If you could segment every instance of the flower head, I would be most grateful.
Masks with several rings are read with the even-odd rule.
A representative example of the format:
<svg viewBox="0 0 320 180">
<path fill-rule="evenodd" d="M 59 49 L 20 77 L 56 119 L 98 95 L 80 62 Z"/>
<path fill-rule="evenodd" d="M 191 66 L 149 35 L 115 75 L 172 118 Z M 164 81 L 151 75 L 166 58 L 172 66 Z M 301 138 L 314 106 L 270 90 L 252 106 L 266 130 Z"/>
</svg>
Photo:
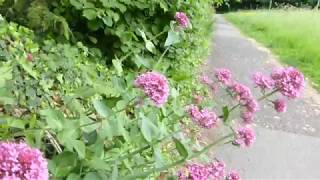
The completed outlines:
<svg viewBox="0 0 320 180">
<path fill-rule="evenodd" d="M 276 69 L 273 71 L 271 76 L 272 78 L 275 82 L 275 86 L 283 95 L 288 97 L 291 98 L 296 98 L 300 96 L 304 88 L 304 83 L 305 83 L 303 74 L 296 69 L 292 67 L 288 67 L 290 68 L 280 68 Z"/>
<path fill-rule="evenodd" d="M 241 117 L 246 124 L 249 124 L 253 122 L 254 117 L 252 112 L 250 111 L 244 111 L 241 113 Z"/>
<path fill-rule="evenodd" d="M 225 164 L 221 161 L 215 160 L 217 161 L 214 161 L 207 165 L 208 170 L 210 174 L 210 176 L 212 179 L 213 180 L 219 180 L 223 178 L 225 174 Z"/>
<path fill-rule="evenodd" d="M 229 69 L 221 68 L 220 69 L 216 69 L 215 76 L 218 80 L 220 82 L 224 84 L 226 84 L 230 83 L 232 76 L 231 71 Z"/>
<path fill-rule="evenodd" d="M 278 99 L 273 102 L 275 110 L 279 113 L 287 112 L 286 111 L 287 105 L 285 100 L 283 99 Z"/>
<path fill-rule="evenodd" d="M 21 143 L 0 142 L 0 179 L 15 180 L 19 179 L 28 180 L 47 180 L 49 179 L 47 166 L 47 162 L 43 156 L 43 155 L 38 149 L 34 149 L 30 147 L 26 144 L 21 142 Z"/>
<path fill-rule="evenodd" d="M 185 28 L 187 28 L 189 25 L 189 20 L 187 16 L 184 12 L 176 12 L 175 16 L 175 20 L 177 21 L 180 26 L 180 27 Z"/>
<path fill-rule="evenodd" d="M 210 175 L 208 170 L 205 165 L 194 163 L 192 164 L 188 164 L 185 169 L 181 170 L 178 172 L 178 176 L 179 180 L 207 180 L 209 176 Z"/>
<path fill-rule="evenodd" d="M 233 170 L 234 171 L 229 172 L 227 176 L 226 175 L 226 180 L 241 180 L 240 176 L 238 172 Z"/>
<path fill-rule="evenodd" d="M 262 73 L 258 72 L 253 74 L 253 81 L 257 87 L 259 87 L 263 90 L 268 89 L 272 89 L 274 85 L 274 81 L 269 77 L 268 76 L 264 76 Z"/>
<path fill-rule="evenodd" d="M 233 143 L 233 144 L 238 145 L 242 147 L 246 146 L 248 147 L 254 143 L 255 139 L 256 139 L 255 134 L 253 130 L 250 126 L 247 126 L 239 128 L 236 131 L 236 138 Z"/>
<path fill-rule="evenodd" d="M 187 111 L 192 120 L 197 123 L 200 127 L 204 128 L 209 129 L 213 127 L 217 124 L 218 120 L 218 117 L 215 112 L 208 110 L 210 109 L 205 108 L 201 110 L 198 107 L 198 106 L 191 105 L 187 107 Z"/>
<path fill-rule="evenodd" d="M 229 86 L 229 87 L 235 94 L 235 98 L 239 101 L 247 101 L 248 99 L 252 99 L 252 94 L 250 89 L 246 86 L 242 84 L 235 82 L 234 83 Z"/>
<path fill-rule="evenodd" d="M 148 72 L 143 74 L 142 74 L 136 78 L 135 82 L 134 82 L 137 87 L 142 89 L 145 93 L 157 106 L 161 106 L 162 105 L 166 102 L 169 95 L 169 86 L 166 77 L 161 74 L 154 72 Z"/>
<path fill-rule="evenodd" d="M 251 98 L 246 100 L 246 103 L 245 101 L 244 105 L 247 110 L 247 111 L 252 112 L 256 112 L 260 110 L 260 108 L 258 103 L 253 97 Z"/>
</svg>

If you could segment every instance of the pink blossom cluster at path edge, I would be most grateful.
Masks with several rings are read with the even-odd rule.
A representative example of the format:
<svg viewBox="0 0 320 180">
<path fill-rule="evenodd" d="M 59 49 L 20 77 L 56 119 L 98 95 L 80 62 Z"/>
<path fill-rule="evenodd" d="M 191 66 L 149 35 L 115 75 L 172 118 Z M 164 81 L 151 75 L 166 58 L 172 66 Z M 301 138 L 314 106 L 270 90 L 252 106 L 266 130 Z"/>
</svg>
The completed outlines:
<svg viewBox="0 0 320 180">
<path fill-rule="evenodd" d="M 279 90 L 281 94 L 290 98 L 296 98 L 300 96 L 304 88 L 305 84 L 304 75 L 296 69 L 292 67 L 288 67 L 290 68 L 278 68 L 274 70 L 273 71 L 271 75 L 272 78 L 275 82 L 275 87 Z"/>
<path fill-rule="evenodd" d="M 5 142 L 0 142 L 0 179 L 5 180 L 48 180 L 49 178 L 47 166 L 47 162 L 42 153 L 38 149 L 34 149 L 30 147 L 26 144 L 22 142 L 21 143 Z"/>
<path fill-rule="evenodd" d="M 225 165 L 223 162 L 219 161 L 213 161 L 212 163 L 205 165 L 197 163 L 190 164 L 186 165 L 186 167 L 182 169 L 178 172 L 178 179 L 181 180 L 206 180 L 210 179 L 215 180 L 220 180 L 224 178 L 225 172 Z"/>
<path fill-rule="evenodd" d="M 134 82 L 136 87 L 141 88 L 148 97 L 159 107 L 168 101 L 167 100 L 167 99 L 169 95 L 169 87 L 168 82 L 165 76 L 161 74 L 154 72 L 148 72 L 138 76 Z"/>
<path fill-rule="evenodd" d="M 220 82 L 226 85 L 230 83 L 232 78 L 232 75 L 230 70 L 228 69 L 222 68 L 218 68 L 220 69 L 216 69 L 215 72 L 215 76 L 219 82 Z"/>
<path fill-rule="evenodd" d="M 238 172 L 234 170 L 231 171 L 231 173 L 230 171 L 226 177 L 226 180 L 241 180 L 241 178 Z"/>
<path fill-rule="evenodd" d="M 241 127 L 236 130 L 236 136 L 234 141 L 233 144 L 238 145 L 241 147 L 243 147 L 247 146 L 247 147 L 251 146 L 254 142 L 256 138 L 254 131 L 251 126 L 247 125 L 248 126 Z"/>
<path fill-rule="evenodd" d="M 189 105 L 187 108 L 187 111 L 192 120 L 197 123 L 200 127 L 204 128 L 209 129 L 215 126 L 216 125 L 218 121 L 218 117 L 215 112 L 208 110 L 210 109 L 205 108 L 201 110 L 200 110 L 198 106 L 193 105 Z"/>
<path fill-rule="evenodd" d="M 181 180 L 221 180 L 225 178 L 227 180 L 241 180 L 240 176 L 239 175 L 236 171 L 232 171 L 225 175 L 225 167 L 226 167 L 224 162 L 217 160 L 214 161 L 206 165 L 197 163 L 189 164 L 188 164 L 178 172 L 178 179 Z"/>
<path fill-rule="evenodd" d="M 269 77 L 264 75 L 260 72 L 257 72 L 253 74 L 253 81 L 256 86 L 261 88 L 263 90 L 268 89 L 272 89 L 274 86 L 275 82 Z"/>
</svg>

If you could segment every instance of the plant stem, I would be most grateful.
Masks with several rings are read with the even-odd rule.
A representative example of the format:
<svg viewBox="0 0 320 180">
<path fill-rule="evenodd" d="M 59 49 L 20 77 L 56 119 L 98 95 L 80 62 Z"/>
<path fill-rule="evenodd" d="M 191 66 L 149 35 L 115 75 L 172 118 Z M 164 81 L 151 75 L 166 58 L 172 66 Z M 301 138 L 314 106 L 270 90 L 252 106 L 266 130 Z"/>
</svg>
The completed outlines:
<svg viewBox="0 0 320 180">
<path fill-rule="evenodd" d="M 271 92 L 264 95 L 257 100 L 260 101 L 261 101 L 270 96 L 279 91 L 277 90 L 279 89 L 276 89 Z"/>
<path fill-rule="evenodd" d="M 227 139 L 234 136 L 234 133 L 231 133 L 229 134 L 225 136 L 224 136 L 216 141 L 213 142 L 205 147 L 201 150 L 197 152 L 188 158 L 188 159 L 192 159 L 199 156 L 204 153 L 205 153 L 211 149 L 212 147 L 221 143 Z"/>
<path fill-rule="evenodd" d="M 118 162 L 122 160 L 126 159 L 134 155 L 142 152 L 147 149 L 153 147 L 151 146 L 159 143 L 166 139 L 171 137 L 175 134 L 181 132 L 181 130 L 177 130 L 179 131 L 176 131 L 165 137 L 160 140 L 158 140 L 141 148 L 134 151 L 118 158 L 114 160 L 108 161 L 109 162 Z"/>
<path fill-rule="evenodd" d="M 157 63 L 155 64 L 154 69 L 157 68 L 160 63 L 161 63 L 164 56 L 170 48 L 172 46 L 168 46 L 165 50 L 161 55 Z"/>
<path fill-rule="evenodd" d="M 154 40 L 166 32 L 168 31 L 164 30 L 163 31 L 157 34 L 150 39 L 150 41 L 153 41 Z M 131 51 L 130 52 L 121 57 L 120 60 L 121 62 L 127 58 L 135 52 Z"/>
<path fill-rule="evenodd" d="M 116 111 L 115 113 L 118 113 L 127 109 L 129 109 L 127 108 L 135 105 L 137 105 L 135 103 L 131 105 L 130 104 L 138 97 L 134 97 L 134 98 L 130 100 L 126 106 L 127 107 L 125 107 L 121 109 Z"/>
<path fill-rule="evenodd" d="M 46 135 L 49 140 L 53 146 L 59 154 L 62 153 L 62 150 L 59 144 L 55 138 L 53 136 L 48 130 L 45 130 Z"/>
<path fill-rule="evenodd" d="M 234 135 L 232 134 L 234 133 L 227 135 L 212 143 L 207 146 L 200 151 L 199 151 L 195 154 L 187 158 L 183 158 L 167 165 L 157 168 L 153 168 L 150 170 L 146 172 L 141 173 L 129 176 L 127 176 L 120 179 L 128 180 L 135 179 L 144 178 L 148 176 L 153 173 L 160 172 L 171 168 L 184 163 L 187 160 L 189 160 L 199 156 L 200 155 L 206 152 L 211 148 L 216 145 L 219 144 L 228 138 Z"/>
</svg>

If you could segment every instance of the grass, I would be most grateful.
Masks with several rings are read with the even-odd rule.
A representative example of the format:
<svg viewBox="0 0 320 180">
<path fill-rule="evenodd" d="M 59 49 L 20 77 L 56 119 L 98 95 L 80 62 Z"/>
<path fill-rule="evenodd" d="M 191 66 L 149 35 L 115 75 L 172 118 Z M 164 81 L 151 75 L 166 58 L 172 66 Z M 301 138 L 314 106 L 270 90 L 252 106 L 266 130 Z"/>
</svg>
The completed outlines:
<svg viewBox="0 0 320 180">
<path fill-rule="evenodd" d="M 320 90 L 320 11 L 308 10 L 259 10 L 255 11 L 243 11 L 225 14 L 225 17 L 234 24 L 245 34 L 254 38 L 272 50 L 277 55 L 283 63 L 299 68 L 306 76 L 312 80 L 312 85 L 318 90 Z"/>
</svg>

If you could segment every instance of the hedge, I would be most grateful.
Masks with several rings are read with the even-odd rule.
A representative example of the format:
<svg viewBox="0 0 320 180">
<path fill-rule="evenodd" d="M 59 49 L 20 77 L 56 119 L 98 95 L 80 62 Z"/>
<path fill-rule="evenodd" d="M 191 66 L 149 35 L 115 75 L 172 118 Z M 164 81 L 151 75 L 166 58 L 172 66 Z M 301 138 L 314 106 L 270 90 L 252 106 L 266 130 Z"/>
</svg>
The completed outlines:
<svg viewBox="0 0 320 180">
<path fill-rule="evenodd" d="M 175 175 L 173 167 L 186 161 L 195 148 L 199 149 L 198 145 L 182 132 L 188 125 L 188 119 L 184 115 L 184 106 L 189 103 L 193 93 L 208 93 L 195 84 L 198 66 L 207 55 L 211 37 L 212 15 L 211 2 L 206 0 L 194 1 L 112 1 L 115 3 L 94 3 L 84 0 L 47 1 L 41 0 L 19 0 L 14 4 L 6 0 L 2 5 L 1 11 L 7 20 L 0 20 L 0 119 L 0 139 L 14 141 L 23 140 L 33 147 L 40 149 L 48 160 L 51 179 L 112 179 L 157 178 L 164 170 L 168 176 Z M 139 106 L 134 102 L 144 95 L 133 85 L 133 79 L 140 74 L 151 70 L 156 71 L 166 75 L 170 84 L 170 97 L 167 104 L 160 108 L 154 107 L 150 101 L 145 101 Z M 183 11 L 189 16 L 192 26 L 184 30 L 179 29 L 173 18 L 176 11 Z M 104 16 L 94 14 L 103 11 Z"/>
</svg>

